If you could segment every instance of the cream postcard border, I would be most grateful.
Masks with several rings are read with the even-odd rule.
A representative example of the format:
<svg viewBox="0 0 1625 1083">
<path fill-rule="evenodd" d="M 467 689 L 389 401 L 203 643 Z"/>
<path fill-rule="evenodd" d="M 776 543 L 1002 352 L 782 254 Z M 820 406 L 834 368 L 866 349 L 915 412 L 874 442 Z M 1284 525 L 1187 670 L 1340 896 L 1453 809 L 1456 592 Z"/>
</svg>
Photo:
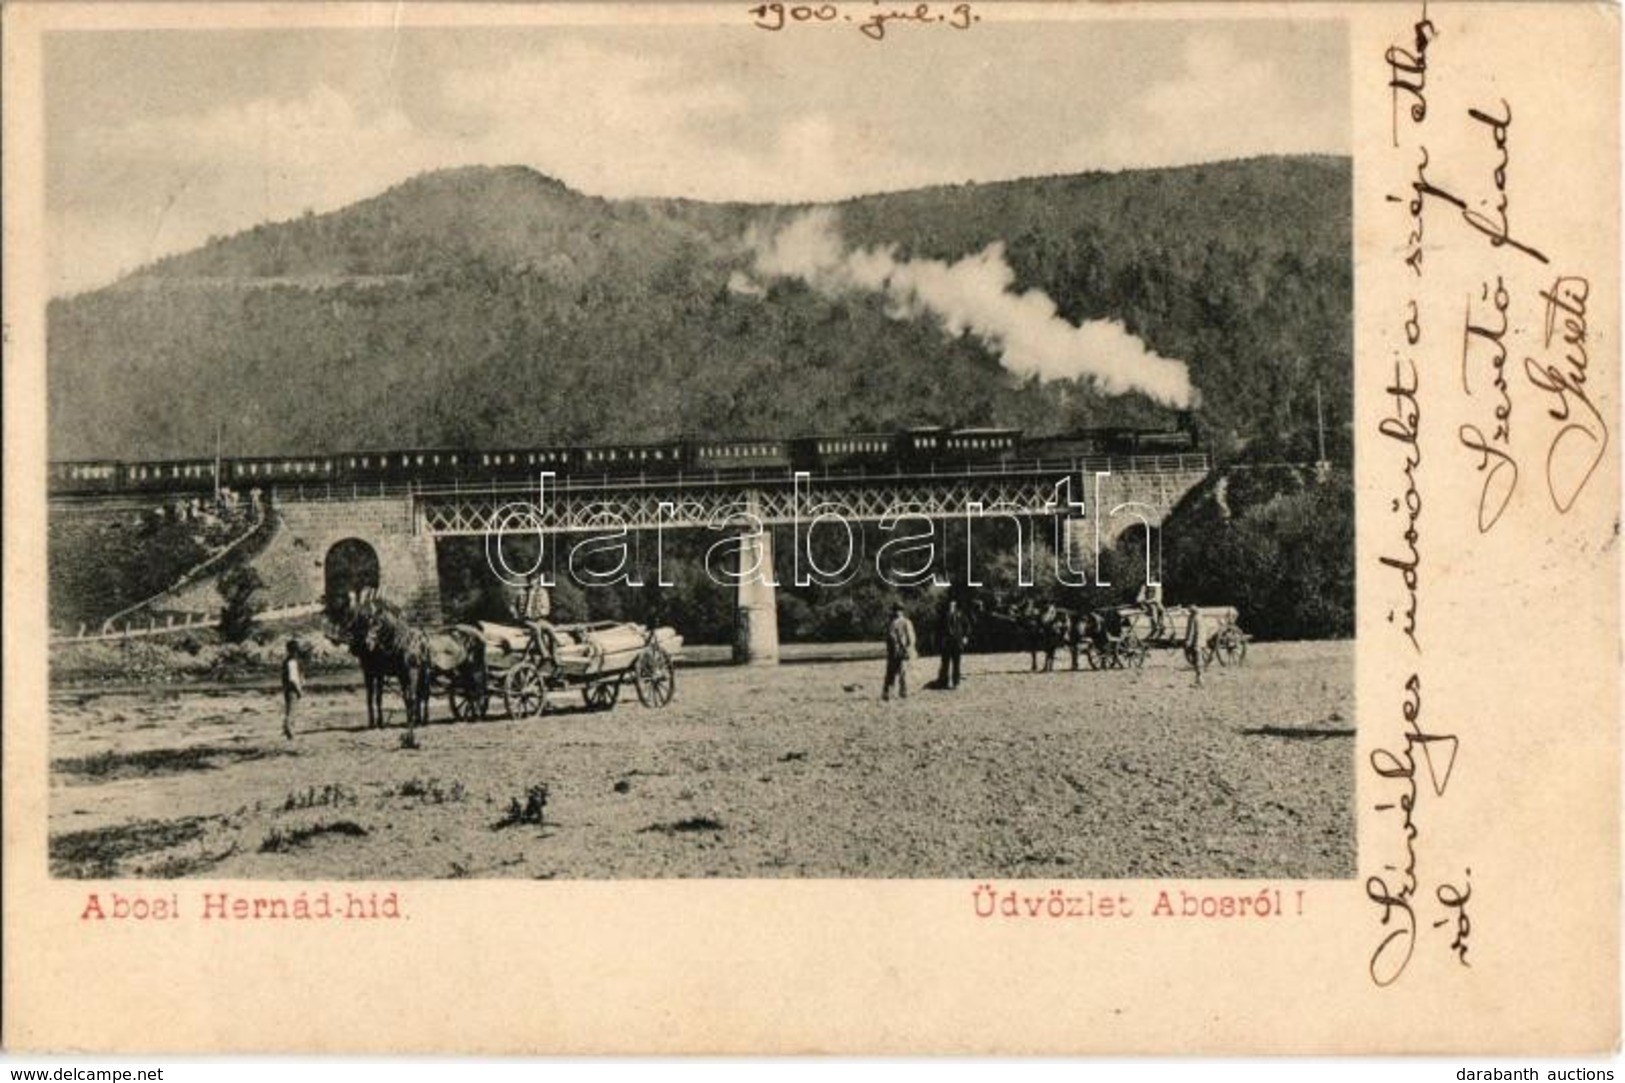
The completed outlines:
<svg viewBox="0 0 1625 1083">
<path fill-rule="evenodd" d="M 11 1050 L 480 1053 L 1144 1053 L 1607 1052 L 1619 1043 L 1619 395 L 1618 164 L 1619 8 L 1598 4 L 1434 3 L 1290 5 L 977 4 L 986 21 L 1221 18 L 1340 19 L 1349 29 L 1355 145 L 1359 877 L 1344 882 L 1023 882 L 1032 889 L 1110 887 L 1153 901 L 1158 890 L 1303 894 L 1303 915 L 1270 920 L 1145 918 L 1112 923 L 1007 922 L 976 917 L 969 881 L 417 882 L 401 885 L 410 920 L 369 927 L 184 923 L 159 929 L 79 922 L 87 884 L 46 876 L 47 733 L 44 587 L 44 236 L 41 90 L 42 32 L 117 26 L 432 26 L 473 23 L 748 22 L 747 5 L 8 5 L 5 11 L 4 1041 Z M 1544 343 L 1543 314 L 1563 278 L 1584 281 L 1585 387 L 1611 432 L 1609 452 L 1565 515 L 1556 510 L 1540 459 L 1563 426 L 1549 412 L 1577 396 L 1536 386 L 1524 355 L 1567 371 L 1562 338 L 1574 305 L 1557 305 L 1555 346 Z M 1461 427 L 1494 422 L 1490 369 L 1470 358 L 1472 392 L 1462 390 L 1463 324 L 1494 310 L 1497 278 L 1508 295 L 1509 380 L 1520 479 L 1498 522 L 1480 534 L 1487 478 Z M 1417 429 L 1415 538 L 1409 524 L 1408 429 Z M 1508 225 L 1496 226 L 1500 151 Z M 1402 630 L 1414 592 L 1418 652 Z M 1416 936 L 1400 970 L 1407 919 Z M 1544 265 L 1503 238 L 1537 249 Z"/>
</svg>

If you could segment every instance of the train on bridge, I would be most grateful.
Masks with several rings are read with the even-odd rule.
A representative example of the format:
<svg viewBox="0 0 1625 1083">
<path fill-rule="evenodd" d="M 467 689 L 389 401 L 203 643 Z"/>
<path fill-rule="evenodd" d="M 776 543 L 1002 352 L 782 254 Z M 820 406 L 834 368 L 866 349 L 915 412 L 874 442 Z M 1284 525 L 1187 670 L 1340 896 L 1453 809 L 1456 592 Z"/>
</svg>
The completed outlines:
<svg viewBox="0 0 1625 1083">
<path fill-rule="evenodd" d="M 1027 437 L 1017 428 L 921 426 L 896 432 L 751 439 L 686 438 L 669 442 L 489 449 L 423 448 L 349 452 L 316 456 L 264 456 L 131 462 L 109 460 L 52 462 L 49 473 L 50 495 L 209 492 L 218 484 L 242 491 L 288 485 L 331 484 L 398 487 L 526 481 L 547 470 L 559 476 L 660 476 L 687 473 L 724 475 L 777 470 L 922 472 L 1107 456 L 1175 455 L 1199 450 L 1191 415 L 1181 412 L 1170 429 L 1094 428 L 1059 436 Z"/>
</svg>

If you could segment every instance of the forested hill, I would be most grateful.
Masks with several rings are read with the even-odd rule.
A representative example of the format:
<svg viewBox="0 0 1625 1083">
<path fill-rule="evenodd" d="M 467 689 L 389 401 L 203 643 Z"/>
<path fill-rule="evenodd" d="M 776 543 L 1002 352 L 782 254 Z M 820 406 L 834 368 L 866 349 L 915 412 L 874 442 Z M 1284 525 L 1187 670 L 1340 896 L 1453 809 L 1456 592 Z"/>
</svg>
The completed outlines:
<svg viewBox="0 0 1625 1083">
<path fill-rule="evenodd" d="M 1044 381 L 1012 375 L 975 333 L 951 334 L 933 312 L 904 313 L 880 291 L 820 289 L 799 277 L 762 278 L 751 244 L 805 208 L 589 197 L 524 167 L 458 169 L 420 176 L 337 212 L 258 227 L 150 265 L 108 288 L 52 302 L 49 317 L 51 456 L 140 458 L 212 453 L 218 425 L 229 455 L 405 445 L 484 446 L 670 437 L 681 433 L 738 435 L 886 429 L 928 423 L 1005 424 L 1048 433 L 1083 425 L 1169 422 L 1169 410 L 1138 393 L 1104 396 L 1089 379 Z M 1312 447 L 1318 383 L 1335 452 L 1345 439 L 1352 394 L 1350 163 L 1346 158 L 1264 158 L 1196 167 L 960 185 L 858 198 L 835 206 L 840 234 L 849 247 L 895 246 L 896 259 L 959 261 L 1001 241 L 1018 291 L 1043 290 L 1066 320 L 1118 319 L 1160 356 L 1186 361 L 1202 402 L 1198 419 L 1221 453 L 1306 455 Z"/>
</svg>

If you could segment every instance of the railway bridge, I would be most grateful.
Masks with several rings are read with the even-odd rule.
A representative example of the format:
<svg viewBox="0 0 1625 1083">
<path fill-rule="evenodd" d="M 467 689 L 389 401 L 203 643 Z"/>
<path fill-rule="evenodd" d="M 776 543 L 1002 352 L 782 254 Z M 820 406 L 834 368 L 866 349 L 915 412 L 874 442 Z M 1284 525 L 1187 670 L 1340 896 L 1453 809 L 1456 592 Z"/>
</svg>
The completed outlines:
<svg viewBox="0 0 1625 1083">
<path fill-rule="evenodd" d="M 1210 471 L 1207 455 L 1189 454 L 1081 459 L 935 472 L 747 473 L 655 476 L 540 477 L 530 485 L 377 488 L 314 485 L 278 487 L 269 494 L 277 529 L 253 559 L 272 608 L 310 603 L 345 580 L 370 582 L 420 620 L 442 620 L 436 541 L 445 537 L 485 537 L 488 551 L 504 548 L 496 539 L 527 535 L 541 539 L 554 551 L 548 569 L 562 566 L 557 549 L 590 537 L 621 536 L 637 531 L 707 530 L 735 538 L 728 582 L 736 588 L 735 659 L 742 662 L 775 662 L 778 654 L 772 527 L 797 527 L 807 532 L 826 522 L 964 522 L 999 517 L 1016 521 L 1031 536 L 1060 537 L 1077 568 L 1090 568 L 1094 552 L 1137 525 L 1155 526 Z M 200 580 L 163 601 L 164 609 L 205 612 L 219 608 L 212 583 Z M 520 579 L 527 569 L 512 567 L 504 575 Z"/>
</svg>

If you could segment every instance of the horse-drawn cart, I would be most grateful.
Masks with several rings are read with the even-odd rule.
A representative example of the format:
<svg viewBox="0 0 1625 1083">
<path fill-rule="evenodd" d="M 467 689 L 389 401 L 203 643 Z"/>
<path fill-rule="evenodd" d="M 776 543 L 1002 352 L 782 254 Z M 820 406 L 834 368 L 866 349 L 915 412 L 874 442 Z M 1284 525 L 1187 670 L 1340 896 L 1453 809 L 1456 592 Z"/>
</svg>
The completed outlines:
<svg viewBox="0 0 1625 1083">
<path fill-rule="evenodd" d="M 1204 666 L 1217 662 L 1222 666 L 1240 665 L 1245 659 L 1249 637 L 1240 627 L 1238 609 L 1230 606 L 1172 606 L 1167 609 L 1160 627 L 1156 626 L 1150 613 L 1141 606 L 1125 606 L 1118 610 L 1131 634 L 1147 649 L 1184 649 L 1188 638 L 1189 621 L 1199 618 L 1198 637 L 1201 642 Z"/>
<path fill-rule="evenodd" d="M 1080 619 L 1073 633 L 1079 655 L 1091 669 L 1116 668 L 1141 668 L 1152 648 L 1183 649 L 1187 640 L 1190 620 L 1199 617 L 1198 636 L 1201 642 L 1203 668 L 1216 661 L 1223 666 L 1238 665 L 1245 659 L 1249 637 L 1240 627 L 1238 611 L 1233 607 L 1202 607 L 1176 606 L 1168 609 L 1159 625 L 1143 606 L 1130 605 L 1092 612 Z"/>
<path fill-rule="evenodd" d="M 674 698 L 676 679 L 674 660 L 680 654 L 683 638 L 671 627 L 651 629 L 636 623 L 598 622 L 517 627 L 488 623 L 464 627 L 483 642 L 482 657 L 477 665 L 445 676 L 445 692 L 451 712 L 457 718 L 484 718 L 498 696 L 510 718 L 529 718 L 546 712 L 553 706 L 549 696 L 578 690 L 587 709 L 606 710 L 617 704 L 623 685 L 631 682 L 640 702 L 647 707 L 663 707 Z"/>
<path fill-rule="evenodd" d="M 1148 642 L 1132 617 L 1139 611 L 1130 606 L 1091 611 L 1076 618 L 1070 631 L 1074 655 L 1073 669 L 1077 668 L 1080 657 L 1089 669 L 1141 669 L 1148 654 Z"/>
<path fill-rule="evenodd" d="M 1144 605 L 1122 605 L 1079 611 L 1043 603 L 1029 596 L 1014 605 L 996 596 L 996 607 L 983 610 L 988 616 L 1015 625 L 1025 636 L 1033 671 L 1053 672 L 1056 652 L 1064 647 L 1071 649 L 1072 669 L 1142 669 L 1153 648 L 1185 649 L 1192 619 L 1197 619 L 1200 657 L 1189 661 L 1205 669 L 1216 661 L 1223 666 L 1240 665 L 1246 656 L 1250 636 L 1240 627 L 1238 609 L 1228 606 L 1173 606 L 1166 609 L 1159 623 Z"/>
</svg>

